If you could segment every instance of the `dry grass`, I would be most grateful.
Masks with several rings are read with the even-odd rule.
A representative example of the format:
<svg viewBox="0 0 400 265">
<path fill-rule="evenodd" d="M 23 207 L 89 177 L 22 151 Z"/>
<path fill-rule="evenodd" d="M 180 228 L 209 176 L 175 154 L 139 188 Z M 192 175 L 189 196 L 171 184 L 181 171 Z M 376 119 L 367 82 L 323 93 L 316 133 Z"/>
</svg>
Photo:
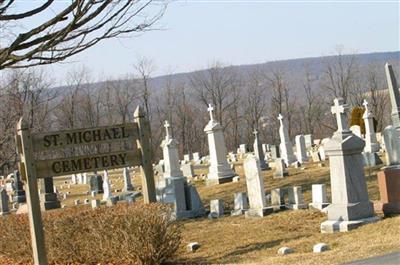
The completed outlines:
<svg viewBox="0 0 400 265">
<path fill-rule="evenodd" d="M 236 217 L 227 216 L 214 220 L 202 218 L 182 222 L 182 242 L 177 253 L 177 257 L 170 263 L 177 264 L 317 264 L 336 264 L 373 256 L 389 253 L 400 249 L 400 216 L 384 219 L 377 223 L 364 226 L 351 232 L 331 234 L 321 234 L 319 228 L 322 221 L 326 220 L 326 216 L 318 211 L 310 209 L 297 211 L 284 211 L 259 219 L 246 219 L 242 216 Z M 291 168 L 289 177 L 282 179 L 272 179 L 273 171 L 263 171 L 264 183 L 268 194 L 271 189 L 298 185 L 302 185 L 305 201 L 311 202 L 311 184 L 326 183 L 329 195 L 329 164 L 322 168 L 314 163 L 309 163 L 304 170 Z M 216 186 L 206 187 L 204 181 L 194 182 L 206 207 L 211 199 L 223 199 L 225 203 L 225 210 L 228 214 L 233 207 L 233 196 L 234 192 L 247 191 L 242 166 L 238 162 L 235 166 L 236 172 L 242 177 L 238 183 L 228 183 Z M 378 168 L 366 169 L 366 177 L 370 199 L 379 201 L 379 194 L 376 177 Z M 71 185 L 71 189 L 63 189 L 71 192 L 70 196 L 63 204 L 72 205 L 74 199 L 90 198 L 90 195 L 85 195 L 89 185 Z M 114 185 L 113 189 L 121 189 L 123 184 L 121 171 L 114 171 L 109 174 Z M 330 251 L 318 254 L 311 253 L 313 245 L 325 241 L 330 247 Z M 185 248 L 188 243 L 196 241 L 201 244 L 201 248 L 194 253 L 188 253 Z M 283 246 L 294 248 L 295 253 L 284 256 L 277 255 L 277 250 Z M 198 175 L 207 173 L 207 167 L 195 167 L 195 173 Z M 133 179 L 135 187 L 141 187 L 140 178 L 137 174 Z M 55 180 L 58 187 L 62 180 Z"/>
</svg>

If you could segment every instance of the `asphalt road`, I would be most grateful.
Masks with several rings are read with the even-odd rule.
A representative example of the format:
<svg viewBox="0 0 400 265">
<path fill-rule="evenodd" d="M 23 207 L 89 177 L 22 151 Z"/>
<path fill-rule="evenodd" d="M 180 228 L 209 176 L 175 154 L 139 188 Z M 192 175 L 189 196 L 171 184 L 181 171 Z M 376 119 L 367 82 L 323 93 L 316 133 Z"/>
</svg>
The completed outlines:
<svg viewBox="0 0 400 265">
<path fill-rule="evenodd" d="M 398 253 L 393 253 L 381 256 L 374 257 L 362 260 L 356 261 L 350 263 L 342 264 L 345 265 L 400 265 L 400 252 L 396 252 Z"/>
</svg>

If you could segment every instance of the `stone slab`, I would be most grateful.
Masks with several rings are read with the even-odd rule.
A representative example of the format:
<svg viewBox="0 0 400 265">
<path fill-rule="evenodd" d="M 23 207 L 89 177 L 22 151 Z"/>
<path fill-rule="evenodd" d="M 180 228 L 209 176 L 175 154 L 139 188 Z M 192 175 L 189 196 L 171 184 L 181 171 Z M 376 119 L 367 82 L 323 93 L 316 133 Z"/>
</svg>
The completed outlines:
<svg viewBox="0 0 400 265">
<path fill-rule="evenodd" d="M 321 222 L 320 230 L 321 228 L 321 233 L 329 233 L 342 232 L 346 232 L 357 228 L 363 225 L 376 222 L 380 220 L 380 218 L 378 217 L 371 217 L 369 218 L 361 219 L 354 221 L 332 221 L 328 220 L 322 223 Z"/>
</svg>

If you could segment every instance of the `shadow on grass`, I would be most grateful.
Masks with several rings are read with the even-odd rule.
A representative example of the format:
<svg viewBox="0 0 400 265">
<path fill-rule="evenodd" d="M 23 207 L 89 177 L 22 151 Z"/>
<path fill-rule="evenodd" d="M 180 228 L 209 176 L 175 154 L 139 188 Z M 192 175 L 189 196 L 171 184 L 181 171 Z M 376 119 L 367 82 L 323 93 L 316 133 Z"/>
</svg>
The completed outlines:
<svg viewBox="0 0 400 265">
<path fill-rule="evenodd" d="M 279 245 L 287 239 L 282 239 L 278 240 L 270 241 L 250 244 L 243 246 L 238 247 L 234 250 L 220 257 L 211 258 L 203 257 L 199 257 L 182 259 L 176 260 L 167 264 L 213 264 L 230 264 L 236 262 L 241 262 L 244 260 L 241 256 L 252 252 L 271 248 L 275 247 Z M 291 239 L 295 240 L 303 236 L 299 236 Z"/>
</svg>

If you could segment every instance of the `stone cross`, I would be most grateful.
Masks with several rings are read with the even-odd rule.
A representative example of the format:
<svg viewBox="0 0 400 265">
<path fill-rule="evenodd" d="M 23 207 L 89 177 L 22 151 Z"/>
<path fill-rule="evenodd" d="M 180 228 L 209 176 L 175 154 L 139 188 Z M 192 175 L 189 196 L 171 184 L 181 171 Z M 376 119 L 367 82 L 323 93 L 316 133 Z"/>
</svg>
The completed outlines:
<svg viewBox="0 0 400 265">
<path fill-rule="evenodd" d="M 283 124 L 283 115 L 282 117 L 281 113 L 279 113 L 278 118 L 281 124 Z"/>
<path fill-rule="evenodd" d="M 169 139 L 171 135 L 171 131 L 169 122 L 167 120 L 164 122 L 164 126 L 166 129 L 166 138 L 167 138 Z"/>
<path fill-rule="evenodd" d="M 207 110 L 209 111 L 210 115 L 210 120 L 213 121 L 214 120 L 213 115 L 213 111 L 214 109 L 212 105 L 210 103 Z"/>
<path fill-rule="evenodd" d="M 257 139 L 258 134 L 258 130 L 256 128 L 253 132 L 253 133 Z"/>
<path fill-rule="evenodd" d="M 335 98 L 334 101 L 334 106 L 331 107 L 331 112 L 336 115 L 336 118 L 339 132 L 344 131 L 348 131 L 347 116 L 346 110 L 349 108 L 347 104 L 345 104 L 343 99 L 341 98 Z"/>
</svg>

